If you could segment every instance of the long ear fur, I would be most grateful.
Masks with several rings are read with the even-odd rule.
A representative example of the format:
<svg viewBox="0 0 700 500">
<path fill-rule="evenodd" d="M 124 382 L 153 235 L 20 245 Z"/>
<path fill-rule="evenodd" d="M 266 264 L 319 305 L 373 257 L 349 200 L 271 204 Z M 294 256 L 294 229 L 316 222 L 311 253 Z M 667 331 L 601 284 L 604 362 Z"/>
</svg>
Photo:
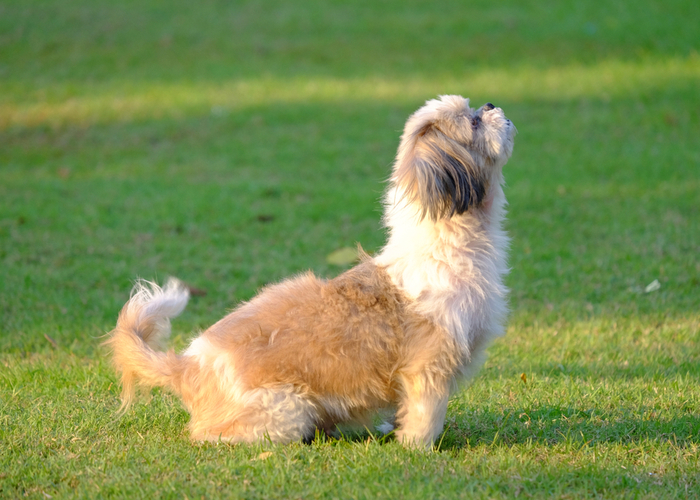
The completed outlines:
<svg viewBox="0 0 700 500">
<path fill-rule="evenodd" d="M 424 127 L 408 140 L 405 148 L 394 171 L 393 182 L 404 191 L 409 201 L 420 205 L 420 218 L 427 216 L 434 221 L 444 217 L 448 218 L 466 212 L 470 207 L 479 205 L 484 198 L 487 186 L 472 156 L 466 148 L 445 134 L 432 123 Z"/>
</svg>

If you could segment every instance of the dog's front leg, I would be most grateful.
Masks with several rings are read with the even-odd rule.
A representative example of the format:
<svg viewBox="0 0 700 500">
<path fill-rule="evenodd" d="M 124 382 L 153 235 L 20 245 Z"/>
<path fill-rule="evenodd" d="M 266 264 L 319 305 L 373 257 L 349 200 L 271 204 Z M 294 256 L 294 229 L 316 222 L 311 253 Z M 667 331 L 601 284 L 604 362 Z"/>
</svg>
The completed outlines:
<svg viewBox="0 0 700 500">
<path fill-rule="evenodd" d="M 397 416 L 398 429 L 396 433 L 397 438 L 404 446 L 430 448 L 439 437 L 442 432 L 446 415 L 449 392 L 448 382 L 435 384 L 434 380 L 429 382 L 425 376 L 418 376 L 410 380 L 406 380 L 404 384 L 404 392 Z"/>
</svg>

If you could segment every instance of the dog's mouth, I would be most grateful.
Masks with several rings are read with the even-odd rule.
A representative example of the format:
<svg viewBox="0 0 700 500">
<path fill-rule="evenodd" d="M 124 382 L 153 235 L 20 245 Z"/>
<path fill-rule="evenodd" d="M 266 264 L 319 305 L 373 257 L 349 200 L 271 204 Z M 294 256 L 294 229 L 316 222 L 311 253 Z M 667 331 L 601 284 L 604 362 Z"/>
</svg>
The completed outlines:
<svg viewBox="0 0 700 500">
<path fill-rule="evenodd" d="M 510 130 L 515 128 L 511 120 L 506 117 L 501 108 L 496 106 L 489 101 L 475 111 L 471 116 L 471 120 L 472 128 L 475 129 L 479 128 L 483 119 L 488 115 L 495 113 L 497 115 L 501 115 L 503 120 L 505 124 Z M 487 120 L 490 122 L 493 120 Z"/>
</svg>

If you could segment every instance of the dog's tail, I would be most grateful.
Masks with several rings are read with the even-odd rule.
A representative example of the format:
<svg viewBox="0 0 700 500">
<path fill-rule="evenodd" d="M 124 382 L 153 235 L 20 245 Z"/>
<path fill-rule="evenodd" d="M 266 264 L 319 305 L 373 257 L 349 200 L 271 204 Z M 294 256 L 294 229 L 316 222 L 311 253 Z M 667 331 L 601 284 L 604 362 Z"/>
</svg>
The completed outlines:
<svg viewBox="0 0 700 500">
<path fill-rule="evenodd" d="M 162 289 L 154 283 L 141 280 L 137 281 L 132 291 L 131 297 L 120 312 L 116 327 L 110 334 L 105 344 L 112 349 L 114 366 L 121 373 L 122 391 L 122 402 L 121 411 L 127 410 L 133 400 L 136 381 L 145 387 L 166 386 L 179 392 L 180 373 L 183 369 L 180 359 L 172 351 L 168 353 L 161 352 L 162 344 L 170 335 L 170 318 L 180 314 L 188 302 L 189 292 L 186 286 L 177 279 L 171 278 Z"/>
</svg>

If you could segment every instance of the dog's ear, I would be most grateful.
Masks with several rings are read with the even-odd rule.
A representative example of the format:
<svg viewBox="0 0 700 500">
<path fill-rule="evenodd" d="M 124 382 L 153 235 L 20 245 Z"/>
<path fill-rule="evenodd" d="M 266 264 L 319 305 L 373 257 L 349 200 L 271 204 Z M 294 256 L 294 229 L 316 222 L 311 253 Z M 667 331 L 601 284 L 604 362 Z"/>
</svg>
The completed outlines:
<svg viewBox="0 0 700 500">
<path fill-rule="evenodd" d="M 405 142 L 404 149 L 398 158 L 393 178 L 394 183 L 403 190 L 410 202 L 420 204 L 420 218 L 427 216 L 434 221 L 444 217 L 449 217 L 466 212 L 470 207 L 479 205 L 485 196 L 486 182 L 469 151 L 463 146 L 443 133 L 436 125 L 431 123 L 426 125 Z"/>
</svg>

